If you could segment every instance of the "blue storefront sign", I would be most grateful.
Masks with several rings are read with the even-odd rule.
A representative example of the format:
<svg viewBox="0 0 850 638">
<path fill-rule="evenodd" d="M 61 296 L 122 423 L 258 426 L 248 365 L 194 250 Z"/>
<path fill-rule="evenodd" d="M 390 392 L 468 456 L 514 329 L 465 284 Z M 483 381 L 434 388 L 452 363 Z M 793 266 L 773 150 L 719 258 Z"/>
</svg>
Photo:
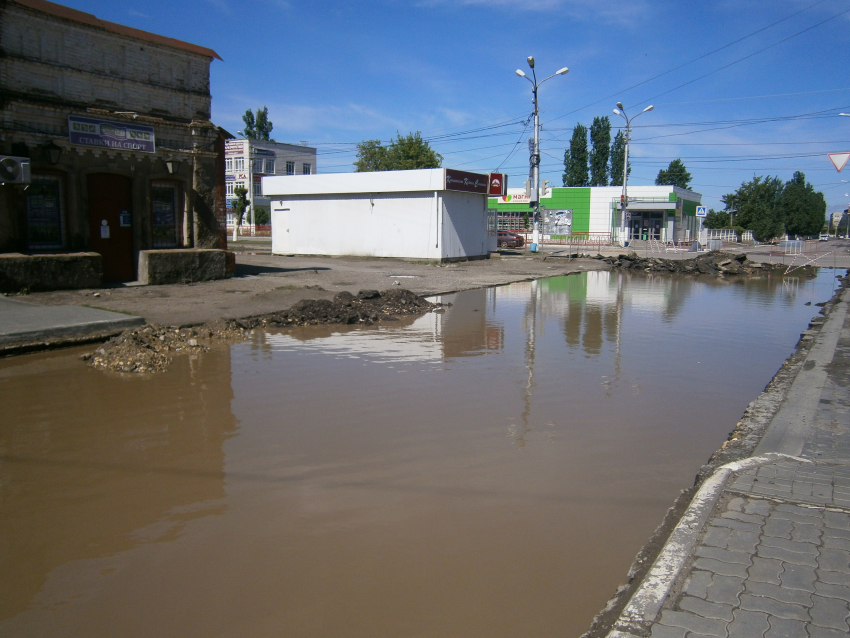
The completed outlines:
<svg viewBox="0 0 850 638">
<path fill-rule="evenodd" d="M 68 115 L 69 143 L 76 145 L 119 150 L 155 153 L 155 137 L 153 127 L 79 116 Z"/>
</svg>

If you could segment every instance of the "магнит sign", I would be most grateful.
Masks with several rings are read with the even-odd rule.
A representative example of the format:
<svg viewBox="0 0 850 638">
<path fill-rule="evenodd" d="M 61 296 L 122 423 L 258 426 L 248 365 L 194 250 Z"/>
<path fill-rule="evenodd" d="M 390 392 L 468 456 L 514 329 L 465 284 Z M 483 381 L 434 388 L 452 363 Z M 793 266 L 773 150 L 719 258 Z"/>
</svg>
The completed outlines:
<svg viewBox="0 0 850 638">
<path fill-rule="evenodd" d="M 155 153 L 155 136 L 153 127 L 141 125 L 123 123 L 78 116 L 68 115 L 69 140 L 70 144 L 118 150 Z"/>
<path fill-rule="evenodd" d="M 487 195 L 489 191 L 489 181 L 487 175 L 466 172 L 453 169 L 446 169 L 446 181 L 445 190 L 476 193 Z"/>
</svg>

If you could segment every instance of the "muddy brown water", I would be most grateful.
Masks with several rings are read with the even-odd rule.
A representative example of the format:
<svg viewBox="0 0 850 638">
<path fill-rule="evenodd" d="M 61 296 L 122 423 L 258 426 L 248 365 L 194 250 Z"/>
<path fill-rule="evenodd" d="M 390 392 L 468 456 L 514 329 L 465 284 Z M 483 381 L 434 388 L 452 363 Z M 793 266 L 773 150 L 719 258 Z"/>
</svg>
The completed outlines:
<svg viewBox="0 0 850 638">
<path fill-rule="evenodd" d="M 320 328 L 254 335 L 251 341 L 176 360 L 170 372 L 147 379 L 89 370 L 73 350 L 0 360 L 0 636 L 141 636 L 452 637 L 579 636 L 623 579 L 634 556 L 684 487 L 780 366 L 817 308 L 803 303 L 828 300 L 834 287 L 834 272 L 824 271 L 815 280 L 777 279 L 740 282 L 596 272 L 451 295 L 449 311 L 367 329 Z"/>
</svg>

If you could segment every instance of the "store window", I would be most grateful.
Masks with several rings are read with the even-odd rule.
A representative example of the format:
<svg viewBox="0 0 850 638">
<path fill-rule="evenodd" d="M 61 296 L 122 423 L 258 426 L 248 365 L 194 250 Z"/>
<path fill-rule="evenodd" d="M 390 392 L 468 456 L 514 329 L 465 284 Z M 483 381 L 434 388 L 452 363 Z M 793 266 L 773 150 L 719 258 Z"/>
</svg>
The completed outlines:
<svg viewBox="0 0 850 638">
<path fill-rule="evenodd" d="M 31 183 L 25 192 L 26 204 L 28 239 L 28 248 L 31 250 L 60 249 L 65 247 L 65 240 L 62 179 L 58 176 L 33 174 Z"/>
<path fill-rule="evenodd" d="M 287 161 L 286 164 L 286 175 L 294 175 L 295 173 L 295 162 L 293 161 Z"/>
<path fill-rule="evenodd" d="M 310 163 L 303 163 L 302 167 L 304 176 L 305 175 L 310 175 L 311 173 L 311 169 L 312 167 Z"/>
<path fill-rule="evenodd" d="M 151 217 L 153 248 L 176 248 L 182 244 L 182 220 L 183 216 L 182 203 L 182 192 L 179 184 L 166 181 L 152 181 L 151 186 Z"/>
<path fill-rule="evenodd" d="M 275 159 L 265 159 L 265 174 L 270 175 L 275 175 Z"/>
</svg>

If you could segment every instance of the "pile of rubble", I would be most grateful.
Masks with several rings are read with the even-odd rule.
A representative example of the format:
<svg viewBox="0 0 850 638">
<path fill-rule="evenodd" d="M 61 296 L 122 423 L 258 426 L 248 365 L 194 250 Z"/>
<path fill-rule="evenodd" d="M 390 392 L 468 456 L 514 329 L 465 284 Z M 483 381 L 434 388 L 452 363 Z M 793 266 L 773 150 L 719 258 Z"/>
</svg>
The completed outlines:
<svg viewBox="0 0 850 638">
<path fill-rule="evenodd" d="M 594 258 L 605 262 L 616 268 L 639 270 L 649 272 L 663 272 L 693 274 L 728 275 L 744 274 L 748 275 L 764 273 L 788 267 L 780 264 L 758 263 L 749 260 L 745 254 L 737 254 L 721 251 L 714 251 L 701 254 L 691 259 L 674 260 L 652 257 L 641 257 L 636 253 L 622 254 L 615 257 L 606 257 L 599 254 Z"/>
<path fill-rule="evenodd" d="M 93 367 L 125 373 L 154 373 L 166 370 L 174 354 L 206 352 L 214 342 L 243 340 L 250 330 L 257 328 L 274 328 L 326 324 L 353 324 L 370 325 L 383 321 L 392 321 L 398 316 L 422 314 L 438 306 L 404 288 L 380 292 L 373 290 L 360 291 L 356 296 L 346 292 L 338 293 L 333 300 L 301 300 L 286 311 L 238 319 L 221 319 L 199 326 L 181 328 L 152 324 L 124 332 L 110 340 L 95 351 L 82 356 Z"/>
</svg>

